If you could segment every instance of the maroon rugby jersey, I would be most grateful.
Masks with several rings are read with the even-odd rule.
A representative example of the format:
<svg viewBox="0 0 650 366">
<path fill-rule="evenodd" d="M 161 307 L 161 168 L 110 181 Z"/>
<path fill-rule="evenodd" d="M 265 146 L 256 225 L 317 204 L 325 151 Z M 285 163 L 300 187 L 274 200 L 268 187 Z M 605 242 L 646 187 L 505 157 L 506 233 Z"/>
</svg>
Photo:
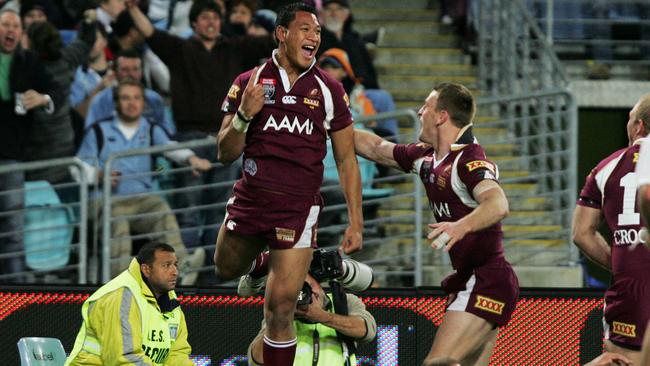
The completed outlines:
<svg viewBox="0 0 650 366">
<path fill-rule="evenodd" d="M 617 151 L 600 162 L 590 173 L 580 194 L 577 204 L 601 210 L 612 235 L 610 242 L 612 246 L 611 260 L 612 270 L 614 274 L 629 270 L 647 269 L 650 264 L 650 250 L 643 245 L 638 245 L 633 249 L 629 246 L 637 241 L 639 234 L 639 230 L 643 227 L 636 198 L 637 186 L 635 167 L 639 153 L 640 145 L 636 144 Z"/>
<path fill-rule="evenodd" d="M 432 211 L 437 222 L 449 221 L 454 223 L 473 211 L 479 205 L 472 193 L 476 185 L 484 179 L 498 181 L 498 167 L 486 158 L 483 148 L 475 142 L 470 127 L 463 132 L 451 151 L 440 161 L 434 162 L 434 150 L 430 145 L 422 144 L 396 145 L 393 151 L 393 157 L 404 171 L 418 174 L 424 184 Z M 483 230 L 468 234 L 453 246 L 449 253 L 451 258 L 453 268 L 459 270 L 472 269 L 496 259 L 504 259 L 502 241 L 503 235 L 500 222 Z"/>
<path fill-rule="evenodd" d="M 345 128 L 352 123 L 352 117 L 348 107 L 348 98 L 341 84 L 319 68 L 313 65 L 298 78 L 291 87 L 285 70 L 280 67 L 275 60 L 276 50 L 271 58 L 258 69 L 257 75 L 252 75 L 252 70 L 245 72 L 236 78 L 224 102 L 223 109 L 224 113 L 235 113 L 239 107 L 243 90 L 252 76 L 263 86 L 265 97 L 265 105 L 252 121 L 247 132 L 243 161 L 244 171 L 243 179 L 247 185 L 291 194 L 312 195 L 318 192 L 323 178 L 323 160 L 326 154 L 326 141 L 328 133 Z"/>
</svg>

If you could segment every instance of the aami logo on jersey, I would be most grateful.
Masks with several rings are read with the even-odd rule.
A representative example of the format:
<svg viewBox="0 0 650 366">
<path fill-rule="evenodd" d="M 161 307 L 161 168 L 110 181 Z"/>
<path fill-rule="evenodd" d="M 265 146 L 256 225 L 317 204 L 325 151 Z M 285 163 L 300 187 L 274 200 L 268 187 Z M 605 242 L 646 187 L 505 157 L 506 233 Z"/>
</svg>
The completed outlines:
<svg viewBox="0 0 650 366">
<path fill-rule="evenodd" d="M 629 337 L 636 337 L 636 326 L 632 324 L 630 324 L 614 321 L 613 324 L 613 333 L 624 336 Z"/>
<path fill-rule="evenodd" d="M 475 305 L 476 308 L 500 315 L 502 314 L 505 303 L 494 300 L 490 298 L 479 295 L 477 295 L 477 299 Z"/>
<path fill-rule="evenodd" d="M 436 216 L 441 217 L 445 216 L 451 218 L 451 215 L 449 207 L 447 203 L 446 202 L 442 202 L 436 203 L 438 202 L 432 202 L 431 205 L 432 210 Z"/>
<path fill-rule="evenodd" d="M 298 118 L 294 116 L 293 121 L 290 121 L 288 116 L 285 115 L 282 119 L 279 124 L 272 114 L 270 115 L 263 128 L 263 131 L 267 131 L 268 129 L 272 129 L 275 131 L 280 131 L 284 129 L 290 133 L 295 133 L 302 134 L 311 135 L 313 130 L 313 123 L 308 119 L 301 123 Z"/>
</svg>

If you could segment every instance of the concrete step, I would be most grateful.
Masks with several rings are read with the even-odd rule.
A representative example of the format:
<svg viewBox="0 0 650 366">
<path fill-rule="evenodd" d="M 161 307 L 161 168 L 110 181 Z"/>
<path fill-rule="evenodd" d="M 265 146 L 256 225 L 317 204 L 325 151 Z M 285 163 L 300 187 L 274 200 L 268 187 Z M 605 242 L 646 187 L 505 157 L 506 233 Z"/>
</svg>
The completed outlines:
<svg viewBox="0 0 650 366">
<path fill-rule="evenodd" d="M 563 239 L 515 239 L 508 241 L 507 246 L 517 247 L 538 248 L 555 248 L 555 249 L 563 247 L 567 244 L 567 240 Z"/>
<path fill-rule="evenodd" d="M 547 247 L 542 246 L 538 247 L 518 247 L 508 246 L 505 250 L 507 260 L 514 266 L 543 266 L 566 265 L 571 261 L 569 250 L 552 250 Z"/>
<path fill-rule="evenodd" d="M 509 207 L 511 211 L 520 210 L 520 211 L 541 210 L 550 209 L 552 202 L 548 198 L 531 196 L 524 198 L 519 198 L 514 200 L 509 198 Z"/>
<path fill-rule="evenodd" d="M 459 76 L 476 76 L 476 68 L 470 64 L 437 64 L 425 65 L 417 64 L 403 63 L 401 64 L 389 64 L 377 65 L 376 69 L 379 74 L 396 76 L 399 75 L 407 75 L 411 76 L 418 75 L 427 76 L 436 75 Z"/>
<path fill-rule="evenodd" d="M 477 78 L 474 76 L 453 76 L 445 75 L 427 76 L 415 75 L 411 76 L 405 75 L 379 75 L 379 81 L 381 85 L 388 86 L 392 89 L 428 89 L 430 92 L 434 85 L 444 82 L 452 82 L 462 84 L 469 88 L 475 88 L 477 83 Z"/>
<path fill-rule="evenodd" d="M 408 102 L 408 104 L 413 105 L 416 110 L 420 108 L 426 98 L 430 93 L 434 85 L 432 85 L 426 88 L 394 88 L 389 85 L 384 85 L 383 89 L 389 92 L 392 96 L 394 100 L 399 106 L 403 106 L 404 104 L 399 102 Z M 469 89 L 472 93 L 476 93 L 478 90 L 474 88 Z"/>
<path fill-rule="evenodd" d="M 515 144 L 506 144 L 508 143 L 500 144 L 494 144 L 488 143 L 486 144 L 481 144 L 485 151 L 487 156 L 500 155 L 514 155 L 517 153 L 519 146 Z"/>
<path fill-rule="evenodd" d="M 382 8 L 395 9 L 404 9 L 415 10 L 419 11 L 428 8 L 429 0 L 402 0 L 398 1 L 386 0 L 350 0 L 350 5 L 356 17 L 356 9 L 371 8 L 384 9 Z"/>
<path fill-rule="evenodd" d="M 448 63 L 469 64 L 469 57 L 463 53 L 460 49 L 452 48 L 435 48 L 427 49 L 408 47 L 401 47 L 399 48 L 377 48 L 376 55 L 374 61 L 376 65 L 391 64 L 407 64 L 428 65 L 436 63 L 450 64 Z"/>
<path fill-rule="evenodd" d="M 519 237 L 523 235 L 534 234 L 541 234 L 554 233 L 558 231 L 562 230 L 562 226 L 558 225 L 503 225 L 504 238 L 514 238 Z"/>
<path fill-rule="evenodd" d="M 436 9 L 426 9 L 418 7 L 412 7 L 407 4 L 403 4 L 400 2 L 401 7 L 393 7 L 391 8 L 386 6 L 376 7 L 361 7 L 353 0 L 351 4 L 355 22 L 372 21 L 383 21 L 387 22 L 400 21 L 410 21 L 417 20 L 430 22 L 439 19 L 439 11 Z"/>
<path fill-rule="evenodd" d="M 506 184 L 501 184 L 501 186 L 508 197 L 517 195 L 518 196 L 526 195 L 527 196 L 534 196 L 538 189 L 537 184 L 533 183 L 504 183 Z"/>
<path fill-rule="evenodd" d="M 557 225 L 561 219 L 561 217 L 545 211 L 539 210 L 533 211 L 510 211 L 509 215 L 504 219 L 503 223 L 509 225 Z"/>
<path fill-rule="evenodd" d="M 609 66 L 610 79 L 623 80 L 632 80 L 636 81 L 641 80 L 646 80 L 650 75 L 648 72 L 648 65 L 636 64 L 615 64 Z M 575 80 L 580 80 L 587 79 L 591 68 L 595 63 L 591 60 L 563 60 L 562 62 L 565 67 L 565 70 L 570 79 Z"/>
<path fill-rule="evenodd" d="M 524 170 L 523 165 L 524 165 L 519 157 L 513 156 L 488 156 L 488 158 L 497 164 L 500 170 L 513 170 L 511 171 Z"/>
<path fill-rule="evenodd" d="M 385 34 L 378 45 L 379 47 L 394 48 L 407 47 L 430 48 L 453 48 L 458 47 L 459 41 L 457 37 L 453 35 L 437 35 L 417 33 L 412 34 L 404 33 L 392 33 L 388 34 Z"/>
</svg>

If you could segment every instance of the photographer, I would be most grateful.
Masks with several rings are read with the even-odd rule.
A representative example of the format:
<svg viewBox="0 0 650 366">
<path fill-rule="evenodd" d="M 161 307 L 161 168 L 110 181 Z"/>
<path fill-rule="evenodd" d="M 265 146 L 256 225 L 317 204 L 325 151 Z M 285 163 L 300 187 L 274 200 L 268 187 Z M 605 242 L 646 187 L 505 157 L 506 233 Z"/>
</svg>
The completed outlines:
<svg viewBox="0 0 650 366">
<path fill-rule="evenodd" d="M 351 260 L 342 261 L 337 252 L 326 252 L 321 257 L 320 252 L 316 250 L 311 268 L 299 297 L 294 323 L 297 336 L 297 349 L 293 365 L 356 365 L 355 352 L 357 342 L 371 342 L 376 334 L 376 322 L 359 297 L 344 292 L 339 282 L 331 281 L 327 294 L 315 276 L 321 280 L 337 279 L 348 288 L 366 290 L 372 282 L 372 272 L 370 268 Z M 351 282 L 345 274 L 339 278 L 335 271 L 326 268 L 323 273 L 314 270 L 328 253 L 338 256 L 339 268 L 348 268 L 353 265 L 355 269 Z M 265 323 L 264 320 L 260 331 L 249 347 L 248 352 L 248 365 L 263 365 L 263 342 Z M 365 271 L 366 277 L 358 274 Z M 351 271 L 343 270 L 346 274 Z"/>
</svg>

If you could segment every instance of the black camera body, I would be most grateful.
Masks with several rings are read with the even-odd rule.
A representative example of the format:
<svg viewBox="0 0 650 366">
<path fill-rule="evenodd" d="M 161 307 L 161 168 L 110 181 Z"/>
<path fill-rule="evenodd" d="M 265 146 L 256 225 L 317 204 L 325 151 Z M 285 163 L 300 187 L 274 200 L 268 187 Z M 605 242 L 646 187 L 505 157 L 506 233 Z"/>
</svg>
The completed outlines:
<svg viewBox="0 0 650 366">
<path fill-rule="evenodd" d="M 297 306 L 306 306 L 312 303 L 312 294 L 313 292 L 311 286 L 306 282 L 304 282 L 303 286 L 299 293 L 297 302 Z"/>
<path fill-rule="evenodd" d="M 310 266 L 309 273 L 319 282 L 324 282 L 341 278 L 345 272 L 342 258 L 340 254 L 337 250 L 332 250 L 318 249 L 313 252 L 313 257 Z"/>
</svg>

